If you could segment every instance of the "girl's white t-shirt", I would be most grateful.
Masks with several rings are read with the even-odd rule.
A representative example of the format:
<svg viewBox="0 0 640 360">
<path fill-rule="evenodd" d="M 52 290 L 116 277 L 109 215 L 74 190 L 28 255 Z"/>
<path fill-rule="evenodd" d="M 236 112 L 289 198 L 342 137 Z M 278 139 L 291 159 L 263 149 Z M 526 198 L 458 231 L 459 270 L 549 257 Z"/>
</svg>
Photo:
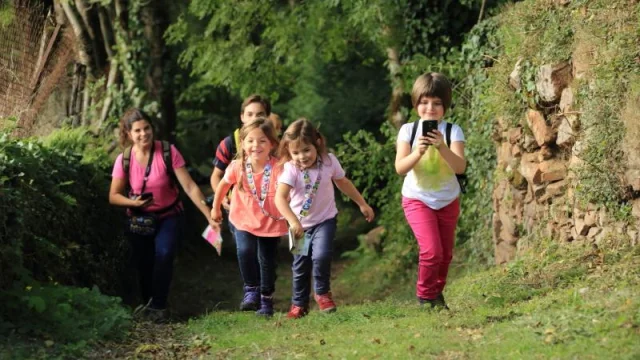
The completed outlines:
<svg viewBox="0 0 640 360">
<path fill-rule="evenodd" d="M 446 161 L 443 159 L 438 150 L 430 146 L 421 159 L 405 177 L 402 188 L 402 195 L 407 198 L 419 200 L 426 204 L 429 207 L 436 210 L 440 209 L 448 205 L 456 199 L 460 193 L 460 187 L 454 172 Z M 402 126 L 398 134 L 397 143 L 403 142 L 409 143 L 414 123 L 407 123 Z M 466 142 L 461 128 L 457 124 L 452 124 L 451 135 L 450 137 L 451 143 L 459 141 Z M 443 134 L 443 146 L 446 146 L 446 130 L 447 122 L 441 120 L 437 129 Z M 413 144 L 411 144 L 412 152 L 417 145 L 418 139 L 422 132 L 423 121 L 421 120 L 416 132 Z"/>
</svg>

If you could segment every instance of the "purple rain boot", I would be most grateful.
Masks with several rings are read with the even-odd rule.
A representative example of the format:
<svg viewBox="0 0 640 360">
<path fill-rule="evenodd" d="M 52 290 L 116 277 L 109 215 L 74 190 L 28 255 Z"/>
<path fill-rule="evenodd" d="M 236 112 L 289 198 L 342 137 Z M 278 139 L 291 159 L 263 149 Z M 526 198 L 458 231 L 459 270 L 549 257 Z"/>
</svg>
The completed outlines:
<svg viewBox="0 0 640 360">
<path fill-rule="evenodd" d="M 267 296 L 263 295 L 261 296 L 261 300 L 260 309 L 255 313 L 260 316 L 269 317 L 273 316 L 274 312 L 273 307 L 273 296 Z"/>
<path fill-rule="evenodd" d="M 253 311 L 257 310 L 260 305 L 260 298 L 259 287 L 244 286 L 244 296 L 239 308 L 243 311 Z"/>
</svg>

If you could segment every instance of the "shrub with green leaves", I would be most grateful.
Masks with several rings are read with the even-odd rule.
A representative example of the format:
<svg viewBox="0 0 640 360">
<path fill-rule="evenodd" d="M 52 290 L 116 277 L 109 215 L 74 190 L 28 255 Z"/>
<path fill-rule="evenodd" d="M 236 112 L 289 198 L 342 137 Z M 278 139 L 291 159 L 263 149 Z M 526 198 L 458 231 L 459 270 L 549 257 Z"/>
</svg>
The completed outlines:
<svg viewBox="0 0 640 360">
<path fill-rule="evenodd" d="M 105 167 L 106 161 L 84 161 L 80 151 L 85 151 L 85 146 L 76 147 L 69 141 L 52 141 L 50 147 L 32 139 L 12 139 L 6 134 L 0 134 L 0 271 L 0 290 L 8 289 L 16 283 L 30 284 L 34 281 L 55 282 L 63 284 L 83 286 L 98 286 L 103 292 L 114 293 L 118 292 L 119 276 L 126 257 L 120 216 L 108 203 L 109 169 Z M 86 137 L 76 136 L 77 143 Z"/>
<path fill-rule="evenodd" d="M 131 315 L 121 304 L 120 298 L 103 295 L 96 287 L 90 289 L 56 285 L 36 285 L 24 287 L 15 287 L 7 291 L 0 293 L 0 300 L 5 306 L 3 317 L 0 321 L 0 333 L 4 333 L 8 330 L 17 329 L 19 334 L 34 335 L 60 342 L 66 343 L 102 339 L 117 338 L 122 336 L 130 325 Z"/>
</svg>

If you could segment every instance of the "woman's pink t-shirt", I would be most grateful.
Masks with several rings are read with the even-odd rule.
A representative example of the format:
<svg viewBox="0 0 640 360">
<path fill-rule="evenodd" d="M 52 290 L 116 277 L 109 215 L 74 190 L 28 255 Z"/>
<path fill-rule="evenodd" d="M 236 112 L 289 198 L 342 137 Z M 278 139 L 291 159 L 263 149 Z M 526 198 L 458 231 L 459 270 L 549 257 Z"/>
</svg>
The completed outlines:
<svg viewBox="0 0 640 360">
<path fill-rule="evenodd" d="M 332 153 L 323 159 L 322 176 L 317 192 L 314 197 L 308 215 L 301 219 L 301 223 L 304 229 L 310 228 L 324 221 L 332 218 L 336 216 L 338 212 L 335 202 L 335 197 L 333 184 L 333 180 L 340 179 L 345 177 L 345 173 L 338 160 Z M 290 161 L 284 164 L 284 169 L 282 174 L 279 178 L 279 182 L 286 184 L 292 187 L 290 194 L 291 198 L 290 202 L 290 206 L 296 216 L 299 216 L 303 204 L 305 200 L 305 185 L 303 175 L 303 171 L 296 167 L 294 163 Z M 319 173 L 317 165 L 309 169 L 310 185 L 313 186 Z"/>
<path fill-rule="evenodd" d="M 258 201 L 254 198 L 250 190 L 246 174 L 240 161 L 235 160 L 230 163 L 225 172 L 224 179 L 229 184 L 235 185 L 242 180 L 242 190 L 236 185 L 233 190 L 230 201 L 230 205 L 229 220 L 237 229 L 249 232 L 253 235 L 267 237 L 278 237 L 287 233 L 287 225 L 285 220 L 276 220 L 264 214 L 260 208 Z M 275 196 L 278 178 L 282 172 L 282 165 L 278 165 L 278 160 L 272 157 L 269 161 L 272 167 L 267 193 L 264 204 L 264 210 L 269 214 L 277 218 L 282 217 L 275 204 Z M 257 191 L 257 195 L 260 199 L 263 172 L 253 174 L 254 182 Z"/>
<path fill-rule="evenodd" d="M 153 159 L 150 173 L 146 184 L 145 191 L 153 193 L 153 204 L 144 209 L 144 211 L 153 212 L 165 209 L 174 203 L 179 193 L 177 188 L 178 184 L 174 186 L 166 171 L 167 171 L 163 158 L 163 153 L 161 141 L 155 141 Z M 133 147 L 131 153 L 129 172 L 129 183 L 131 190 L 130 194 L 140 194 L 147 164 L 141 164 L 136 160 L 135 153 L 135 147 Z M 185 162 L 183 157 L 173 144 L 171 146 L 171 157 L 173 169 L 181 168 L 185 166 Z M 123 154 L 120 154 L 115 161 L 112 173 L 113 178 L 127 179 L 122 166 L 122 160 Z M 177 204 L 180 209 L 182 204 Z"/>
</svg>

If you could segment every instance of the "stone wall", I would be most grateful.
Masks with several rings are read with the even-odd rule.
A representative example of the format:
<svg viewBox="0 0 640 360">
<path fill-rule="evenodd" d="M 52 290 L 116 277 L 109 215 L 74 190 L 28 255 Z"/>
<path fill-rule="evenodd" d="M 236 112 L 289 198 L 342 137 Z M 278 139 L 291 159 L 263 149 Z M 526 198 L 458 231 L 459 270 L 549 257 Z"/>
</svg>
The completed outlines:
<svg viewBox="0 0 640 360">
<path fill-rule="evenodd" d="M 536 89 L 539 99 L 537 108 L 524 111 L 519 125 L 510 124 L 504 119 L 498 119 L 497 131 L 493 134 L 497 150 L 497 167 L 493 198 L 493 236 L 496 264 L 505 263 L 514 258 L 520 248 L 526 247 L 527 239 L 534 237 L 549 237 L 561 242 L 586 241 L 597 243 L 615 238 L 638 242 L 638 229 L 634 222 L 617 222 L 609 215 L 611 210 L 594 204 L 581 204 L 574 196 L 575 187 L 580 185 L 574 170 L 583 165 L 580 155 L 583 148 L 584 137 L 590 132 L 580 126 L 580 110 L 575 106 L 574 91 L 571 87 L 574 79 L 585 75 L 584 64 L 571 61 L 539 67 L 536 78 Z M 640 146 L 630 146 L 639 142 L 630 128 L 626 140 L 627 170 L 623 182 L 629 185 L 635 195 L 640 194 L 640 155 L 637 150 Z M 517 63 L 508 80 L 514 91 L 520 88 L 520 63 Z M 639 112 L 627 108 L 624 126 L 640 123 Z M 633 195 L 629 200 L 633 206 L 633 215 L 636 220 L 640 219 L 640 199 Z M 638 106 L 640 99 L 631 99 L 629 107 Z"/>
</svg>

